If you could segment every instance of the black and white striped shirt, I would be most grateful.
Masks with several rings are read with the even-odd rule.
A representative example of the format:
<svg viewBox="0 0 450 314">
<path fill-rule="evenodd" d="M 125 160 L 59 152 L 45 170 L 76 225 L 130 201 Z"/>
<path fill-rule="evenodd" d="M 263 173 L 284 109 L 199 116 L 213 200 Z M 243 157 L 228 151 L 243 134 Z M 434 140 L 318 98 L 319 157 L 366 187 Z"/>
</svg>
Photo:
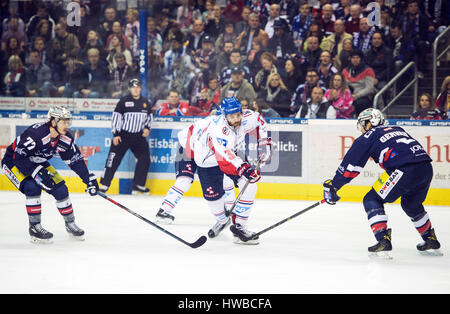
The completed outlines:
<svg viewBox="0 0 450 314">
<path fill-rule="evenodd" d="M 112 115 L 112 131 L 115 136 L 120 135 L 121 132 L 136 133 L 141 133 L 146 128 L 150 129 L 152 120 L 151 107 L 149 101 L 141 96 L 139 99 L 134 99 L 130 94 L 120 99 Z"/>
</svg>

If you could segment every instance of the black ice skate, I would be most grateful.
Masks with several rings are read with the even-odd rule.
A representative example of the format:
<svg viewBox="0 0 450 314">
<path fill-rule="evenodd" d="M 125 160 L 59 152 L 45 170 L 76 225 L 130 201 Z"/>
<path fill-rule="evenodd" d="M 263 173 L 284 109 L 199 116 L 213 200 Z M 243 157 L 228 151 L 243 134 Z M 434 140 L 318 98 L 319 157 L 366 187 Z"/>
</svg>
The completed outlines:
<svg viewBox="0 0 450 314">
<path fill-rule="evenodd" d="M 392 251 L 391 236 L 391 229 L 387 229 L 387 231 L 383 238 L 376 244 L 375 245 L 368 248 L 369 254 L 369 256 L 374 257 L 379 257 L 387 259 L 392 259 L 392 257 L 390 253 Z"/>
<path fill-rule="evenodd" d="M 213 238 L 217 236 L 222 230 L 230 224 L 231 220 L 230 218 L 226 218 L 228 219 L 224 222 L 217 222 L 208 232 L 208 236 L 209 238 Z"/>
<path fill-rule="evenodd" d="M 40 223 L 35 223 L 37 224 L 30 224 L 29 229 L 29 233 L 31 237 L 31 242 L 33 243 L 46 244 L 52 243 L 53 234 L 42 227 Z"/>
<path fill-rule="evenodd" d="M 162 209 L 159 209 L 158 213 L 156 215 L 156 222 L 168 224 L 170 224 L 174 221 L 175 217 L 166 212 Z"/>
<path fill-rule="evenodd" d="M 133 185 L 132 190 L 132 194 L 136 195 L 137 194 L 148 194 L 150 191 L 147 187 L 138 185 Z"/>
<path fill-rule="evenodd" d="M 85 240 L 84 235 L 84 230 L 83 230 L 76 225 L 75 222 L 66 222 L 65 224 L 66 230 L 72 238 L 77 239 L 75 240 L 83 241 Z"/>
<path fill-rule="evenodd" d="M 259 236 L 255 236 L 255 233 L 250 231 L 244 226 L 239 224 L 235 224 L 230 227 L 231 232 L 232 230 L 233 236 L 233 242 L 237 244 L 239 244 L 254 245 L 259 244 Z"/>
<path fill-rule="evenodd" d="M 431 229 L 425 237 L 424 242 L 421 243 L 416 246 L 419 253 L 423 255 L 436 256 L 441 256 L 444 254 L 438 249 L 440 248 L 440 244 L 436 237 L 434 229 Z"/>
</svg>

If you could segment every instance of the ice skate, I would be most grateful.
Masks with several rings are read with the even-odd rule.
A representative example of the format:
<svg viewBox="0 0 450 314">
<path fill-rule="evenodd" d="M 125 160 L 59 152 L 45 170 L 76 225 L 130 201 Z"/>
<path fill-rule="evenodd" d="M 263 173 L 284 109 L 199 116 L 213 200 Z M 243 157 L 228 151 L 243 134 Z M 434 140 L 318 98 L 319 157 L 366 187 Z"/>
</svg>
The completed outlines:
<svg viewBox="0 0 450 314">
<path fill-rule="evenodd" d="M 52 243 L 53 234 L 42 227 L 40 223 L 35 223 L 37 224 L 30 224 L 29 231 L 29 233 L 31 237 L 30 241 L 33 243 L 42 244 L 48 244 Z"/>
<path fill-rule="evenodd" d="M 420 243 L 416 246 L 420 254 L 430 256 L 443 256 L 443 253 L 439 250 L 440 246 L 440 244 L 435 234 L 434 229 L 431 229 L 429 233 L 424 242 Z"/>
<path fill-rule="evenodd" d="M 391 238 L 391 229 L 387 229 L 387 231 L 383 238 L 376 244 L 368 248 L 369 253 L 369 257 L 376 257 L 384 259 L 392 259 L 391 253 L 392 249 Z"/>
<path fill-rule="evenodd" d="M 70 222 L 66 222 L 65 224 L 66 230 L 72 238 L 73 238 L 79 241 L 83 241 L 85 240 L 84 235 L 84 230 L 83 230 L 76 225 L 74 221 Z"/>
<path fill-rule="evenodd" d="M 150 191 L 147 187 L 138 185 L 133 185 L 132 189 L 132 193 L 133 195 L 144 194 L 148 194 Z"/>
<path fill-rule="evenodd" d="M 106 193 L 108 191 L 109 187 L 109 186 L 102 185 L 99 189 L 99 192 Z"/>
<path fill-rule="evenodd" d="M 162 209 L 159 209 L 158 213 L 156 215 L 156 222 L 159 223 L 170 224 L 174 221 L 175 217 L 166 212 Z"/>
<path fill-rule="evenodd" d="M 235 224 L 230 227 L 231 232 L 232 230 L 233 236 L 233 242 L 237 244 L 254 245 L 260 244 L 259 243 L 259 236 L 255 236 L 255 233 L 250 231 L 244 226 L 239 224 Z"/>
<path fill-rule="evenodd" d="M 209 238 L 213 238 L 217 236 L 222 230 L 230 224 L 231 220 L 230 218 L 226 218 L 228 219 L 224 222 L 220 222 L 218 221 L 208 232 L 208 236 Z"/>
</svg>

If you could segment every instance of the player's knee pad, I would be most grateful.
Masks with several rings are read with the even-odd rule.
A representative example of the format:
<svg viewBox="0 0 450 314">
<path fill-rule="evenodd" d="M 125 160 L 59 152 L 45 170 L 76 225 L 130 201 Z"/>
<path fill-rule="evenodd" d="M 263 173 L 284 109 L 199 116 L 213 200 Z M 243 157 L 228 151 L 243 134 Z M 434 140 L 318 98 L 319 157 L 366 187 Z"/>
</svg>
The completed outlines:
<svg viewBox="0 0 450 314">
<path fill-rule="evenodd" d="M 47 192 L 52 195 L 57 201 L 66 199 L 69 195 L 67 186 L 62 182 L 60 183 L 58 183 L 51 191 Z"/>
<path fill-rule="evenodd" d="M 22 192 L 28 197 L 39 196 L 41 195 L 41 191 L 42 189 L 34 180 L 30 178 L 31 179 L 24 180 L 21 188 Z"/>
<path fill-rule="evenodd" d="M 372 189 L 364 196 L 363 201 L 363 205 L 365 210 L 369 217 L 373 215 L 378 213 L 376 212 L 382 211 L 384 214 L 384 208 L 383 203 L 377 193 Z"/>
</svg>

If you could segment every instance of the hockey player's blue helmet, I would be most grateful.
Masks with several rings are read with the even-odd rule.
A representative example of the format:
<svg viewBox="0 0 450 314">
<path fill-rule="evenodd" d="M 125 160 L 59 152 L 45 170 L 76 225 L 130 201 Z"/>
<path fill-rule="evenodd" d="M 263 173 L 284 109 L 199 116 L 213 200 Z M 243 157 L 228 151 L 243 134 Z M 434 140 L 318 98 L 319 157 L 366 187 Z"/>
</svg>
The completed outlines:
<svg viewBox="0 0 450 314">
<path fill-rule="evenodd" d="M 223 100 L 220 107 L 223 114 L 227 115 L 236 113 L 241 112 L 242 112 L 242 105 L 239 100 L 234 97 L 228 97 Z"/>
</svg>

